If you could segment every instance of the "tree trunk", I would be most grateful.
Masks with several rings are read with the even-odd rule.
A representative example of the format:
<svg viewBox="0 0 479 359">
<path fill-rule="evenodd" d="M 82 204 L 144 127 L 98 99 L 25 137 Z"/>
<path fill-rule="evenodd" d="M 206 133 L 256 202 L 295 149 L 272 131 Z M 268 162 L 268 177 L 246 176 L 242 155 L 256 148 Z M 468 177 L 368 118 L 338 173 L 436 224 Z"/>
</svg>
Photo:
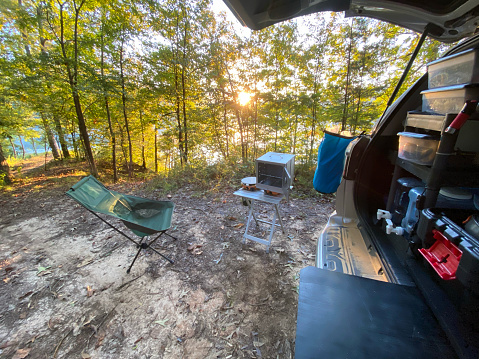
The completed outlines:
<svg viewBox="0 0 479 359">
<path fill-rule="evenodd" d="M 35 144 L 35 139 L 33 138 L 31 138 L 31 141 L 35 156 L 36 155 L 38 155 Z"/>
<path fill-rule="evenodd" d="M 145 147 L 145 141 L 144 126 L 142 112 L 140 109 L 140 121 L 142 140 L 142 166 L 145 170 L 146 168 L 146 164 Z"/>
<path fill-rule="evenodd" d="M 18 138 L 19 136 L 19 140 L 22 150 L 22 158 L 25 159 L 25 147 L 21 136 L 19 134 Z"/>
<path fill-rule="evenodd" d="M 343 113 L 341 127 L 341 131 L 345 131 L 346 127 L 348 112 L 348 108 L 349 90 L 351 70 L 351 55 L 352 51 L 353 33 L 353 27 L 354 19 L 352 19 L 350 30 L 349 42 L 348 53 L 348 61 L 346 79 L 345 91 L 344 102 Z"/>
<path fill-rule="evenodd" d="M 17 158 L 17 154 L 15 146 L 11 136 L 8 136 L 9 141 L 12 148 L 14 158 L 16 159 Z"/>
<path fill-rule="evenodd" d="M 41 117 L 46 136 L 49 146 L 52 150 L 52 154 L 55 160 L 59 160 L 61 156 L 60 157 L 60 152 L 58 144 L 50 127 L 46 118 L 42 113 Z"/>
<path fill-rule="evenodd" d="M 112 124 L 109 106 L 109 102 L 107 94 L 105 93 L 104 98 L 107 117 L 109 130 L 111 139 L 111 147 L 112 159 L 113 179 L 114 183 L 118 182 L 118 174 L 116 160 L 116 139 Z"/>
<path fill-rule="evenodd" d="M 68 145 L 65 139 L 63 128 L 62 128 L 60 120 L 58 116 L 54 115 L 53 118 L 55 125 L 56 130 L 59 140 L 62 153 L 64 158 L 69 158 L 71 157 L 68 149 Z"/>
<path fill-rule="evenodd" d="M 10 171 L 9 166 L 3 152 L 3 149 L 0 142 L 0 182 L 4 181 L 2 182 L 5 184 L 11 184 Z"/>
<path fill-rule="evenodd" d="M 278 131 L 278 124 L 279 118 L 278 120 L 277 106 L 275 106 L 275 134 L 274 149 L 275 153 L 277 151 L 277 147 Z"/>
<path fill-rule="evenodd" d="M 182 103 L 183 121 L 184 139 L 184 143 L 183 160 L 185 164 L 188 162 L 188 135 L 187 122 L 186 101 L 185 76 L 186 68 L 182 67 L 181 77 L 182 83 Z"/>
<path fill-rule="evenodd" d="M 295 154 L 296 154 L 296 150 L 297 136 L 298 118 L 298 116 L 296 113 L 295 118 L 294 126 L 293 137 L 293 146 L 292 153 Z"/>
<path fill-rule="evenodd" d="M 155 169 L 155 173 L 158 173 L 159 170 L 158 165 L 158 145 L 157 140 L 158 142 L 158 132 L 157 125 L 155 122 L 154 129 L 154 155 Z"/>
<path fill-rule="evenodd" d="M 79 161 L 80 157 L 81 159 L 80 154 L 78 147 L 78 142 L 76 137 L 75 126 L 74 120 L 72 119 L 71 127 L 71 131 L 70 136 L 71 134 L 73 148 L 75 156 Z"/>
<path fill-rule="evenodd" d="M 310 146 L 308 160 L 308 165 L 311 166 L 313 162 L 314 144 L 315 132 L 316 128 L 317 110 L 317 106 L 316 93 L 317 95 L 318 87 L 317 78 L 315 77 L 313 88 L 313 95 L 312 110 L 311 127 Z"/>
<path fill-rule="evenodd" d="M 104 42 L 103 23 L 104 19 L 102 17 L 101 36 L 101 78 L 104 97 L 105 108 L 107 116 L 108 126 L 110 135 L 111 143 L 112 162 L 113 174 L 113 179 L 114 183 L 118 182 L 118 177 L 116 161 L 116 137 L 113 128 L 112 124 L 110 111 L 109 106 L 108 94 L 105 81 L 104 70 Z"/>
<path fill-rule="evenodd" d="M 120 146 L 123 157 L 124 165 L 127 170 L 128 168 L 128 155 L 125 149 L 125 144 L 123 128 L 122 127 L 118 120 L 119 119 L 116 119 L 116 123 L 119 129 L 120 137 Z"/>
<path fill-rule="evenodd" d="M 214 134 L 218 148 L 224 158 L 226 159 L 226 155 L 223 144 L 221 140 L 221 135 L 219 125 L 219 123 L 221 120 L 217 118 L 216 107 L 217 107 L 217 103 L 215 103 L 212 108 L 212 119 Z"/>
<path fill-rule="evenodd" d="M 188 129 L 187 125 L 186 98 L 186 77 L 187 65 L 187 50 L 188 42 L 187 38 L 188 34 L 188 21 L 185 21 L 184 28 L 183 41 L 182 64 L 181 78 L 182 88 L 182 101 L 183 121 L 184 141 L 184 145 L 183 160 L 185 164 L 188 162 Z M 184 18 L 188 18 L 185 10 L 183 7 Z"/>
<path fill-rule="evenodd" d="M 178 66 L 174 64 L 175 68 L 175 82 L 176 104 L 176 116 L 178 128 L 178 146 L 180 154 L 180 162 L 183 166 L 184 152 L 183 129 L 181 118 L 180 103 L 179 89 L 178 76 Z"/>
<path fill-rule="evenodd" d="M 245 164 L 246 162 L 246 149 L 243 130 L 243 124 L 241 119 L 241 115 L 239 109 L 236 109 L 236 115 L 239 128 L 241 145 L 242 163 Z"/>
<path fill-rule="evenodd" d="M 133 167 L 132 150 L 132 145 L 128 119 L 126 109 L 126 98 L 125 81 L 123 69 L 123 59 L 124 43 L 124 39 L 122 36 L 120 51 L 120 74 L 122 93 L 122 107 L 124 120 L 125 124 L 125 128 L 127 133 L 128 143 L 129 154 L 128 173 L 130 180 L 133 175 L 133 170 L 132 165 Z"/>
<path fill-rule="evenodd" d="M 98 173 L 94 159 L 84 116 L 82 109 L 77 86 L 78 76 L 78 22 L 80 10 L 86 0 L 82 0 L 78 7 L 75 10 L 75 26 L 73 35 L 74 53 L 73 61 L 67 56 L 66 47 L 66 41 L 64 38 L 64 30 L 63 7 L 65 3 L 59 5 L 60 7 L 60 29 L 61 33 L 60 38 L 60 43 L 65 66 L 67 71 L 68 79 L 78 120 L 78 125 L 81 138 L 84 145 L 85 153 L 90 166 L 90 170 L 93 176 L 98 176 Z M 70 63 L 74 66 L 72 70 Z"/>
<path fill-rule="evenodd" d="M 223 111 L 223 123 L 225 135 L 226 145 L 226 157 L 229 158 L 229 142 L 228 123 L 227 113 L 226 98 L 225 90 L 222 86 L 222 93 L 224 106 Z"/>
<path fill-rule="evenodd" d="M 257 157 L 257 152 L 258 132 L 258 98 L 256 94 L 257 92 L 256 81 L 255 83 L 255 94 L 254 113 L 254 138 L 253 149 L 254 159 L 258 158 Z"/>
</svg>

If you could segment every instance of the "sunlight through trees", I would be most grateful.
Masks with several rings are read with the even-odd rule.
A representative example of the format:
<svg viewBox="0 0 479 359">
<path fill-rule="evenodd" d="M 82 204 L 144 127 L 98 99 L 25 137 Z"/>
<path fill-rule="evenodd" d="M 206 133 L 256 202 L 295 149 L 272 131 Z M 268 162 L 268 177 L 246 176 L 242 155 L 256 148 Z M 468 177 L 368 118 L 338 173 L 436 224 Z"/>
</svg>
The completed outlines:
<svg viewBox="0 0 479 359">
<path fill-rule="evenodd" d="M 40 1 L 22 1 L 4 0 L 0 6 L 0 63 L 2 74 L 0 78 L 0 162 L 21 152 L 22 146 L 37 142 L 38 148 L 47 146 L 57 159 L 73 157 L 87 160 L 93 174 L 99 166 L 110 168 L 115 181 L 119 170 L 130 174 L 140 168 L 161 172 L 179 166 L 224 161 L 251 160 L 270 150 L 296 153 L 298 163 L 313 163 L 323 129 L 337 129 L 355 134 L 369 130 L 384 109 L 388 97 L 408 60 L 418 35 L 394 26 L 367 19 L 344 19 L 341 14 L 311 15 L 299 20 L 285 22 L 245 36 L 237 35 L 224 13 L 215 13 L 209 0 L 176 2 L 172 0 L 100 3 L 95 0 Z M 427 42 L 404 88 L 425 73 L 423 65 L 439 56 L 445 48 L 434 41 Z"/>
</svg>

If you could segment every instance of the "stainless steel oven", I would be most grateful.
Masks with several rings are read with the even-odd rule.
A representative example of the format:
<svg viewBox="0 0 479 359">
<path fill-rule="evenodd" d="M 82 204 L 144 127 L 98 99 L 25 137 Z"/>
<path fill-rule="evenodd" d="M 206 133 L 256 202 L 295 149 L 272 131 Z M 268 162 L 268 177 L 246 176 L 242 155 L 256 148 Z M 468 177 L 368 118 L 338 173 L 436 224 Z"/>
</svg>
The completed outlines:
<svg viewBox="0 0 479 359">
<path fill-rule="evenodd" d="M 289 200 L 289 193 L 294 177 L 294 155 L 282 153 L 269 152 L 260 157 L 256 161 L 256 188 L 275 193 L 283 193 Z"/>
</svg>

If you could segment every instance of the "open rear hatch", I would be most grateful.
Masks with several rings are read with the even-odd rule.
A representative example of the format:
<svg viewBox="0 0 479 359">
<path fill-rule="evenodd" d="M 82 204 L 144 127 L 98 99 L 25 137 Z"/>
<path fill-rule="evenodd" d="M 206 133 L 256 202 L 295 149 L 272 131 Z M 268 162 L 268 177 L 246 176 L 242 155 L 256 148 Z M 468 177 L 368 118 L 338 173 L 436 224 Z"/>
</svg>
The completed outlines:
<svg viewBox="0 0 479 359">
<path fill-rule="evenodd" d="M 423 1 L 407 0 L 376 1 L 368 0 L 252 0 L 223 0 L 241 23 L 254 30 L 258 30 L 282 21 L 309 14 L 328 11 L 344 12 L 347 17 L 358 16 L 370 17 L 391 23 L 422 33 L 428 24 L 431 28 L 429 36 L 444 42 L 454 42 L 474 33 L 477 27 L 476 23 L 479 12 L 479 6 L 476 1 L 458 0 L 454 1 L 440 0 L 427 0 Z"/>
</svg>

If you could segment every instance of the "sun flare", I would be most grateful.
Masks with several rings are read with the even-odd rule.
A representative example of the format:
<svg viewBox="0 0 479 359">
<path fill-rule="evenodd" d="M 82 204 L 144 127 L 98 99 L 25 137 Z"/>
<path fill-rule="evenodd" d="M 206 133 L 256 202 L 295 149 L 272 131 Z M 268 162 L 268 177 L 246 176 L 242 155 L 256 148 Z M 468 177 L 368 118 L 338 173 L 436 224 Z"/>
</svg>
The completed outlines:
<svg viewBox="0 0 479 359">
<path fill-rule="evenodd" d="M 250 100 L 253 95 L 250 93 L 243 91 L 241 91 L 238 95 L 238 100 L 240 105 L 243 106 L 247 104 Z"/>
</svg>

